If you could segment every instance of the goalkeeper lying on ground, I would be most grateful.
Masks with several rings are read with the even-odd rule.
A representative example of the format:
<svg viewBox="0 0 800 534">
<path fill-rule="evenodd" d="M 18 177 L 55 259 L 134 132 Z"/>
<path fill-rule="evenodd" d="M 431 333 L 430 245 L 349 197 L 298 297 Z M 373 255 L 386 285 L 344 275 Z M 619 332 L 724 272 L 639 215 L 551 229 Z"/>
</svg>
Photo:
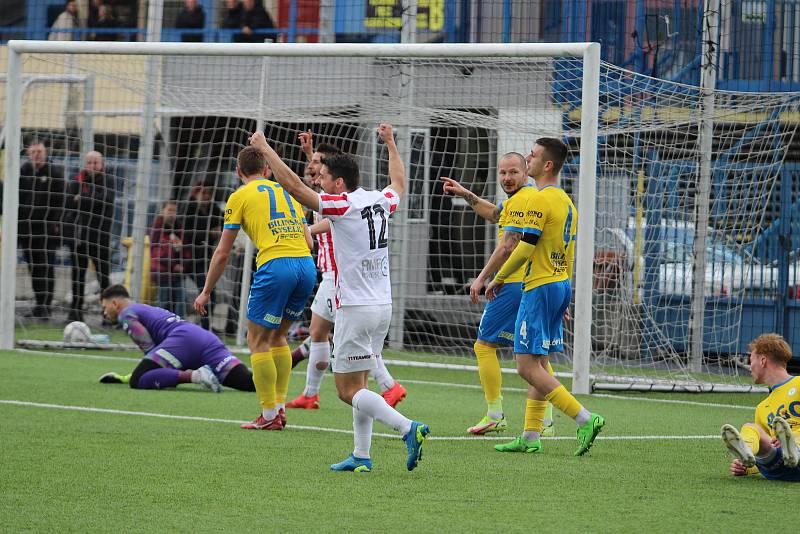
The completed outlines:
<svg viewBox="0 0 800 534">
<path fill-rule="evenodd" d="M 135 389 L 159 389 L 175 387 L 180 383 L 197 383 L 210 390 L 219 392 L 222 385 L 243 391 L 255 391 L 251 371 L 229 351 L 216 335 L 195 325 L 164 309 L 132 302 L 126 288 L 121 285 L 114 285 L 105 289 L 100 296 L 105 318 L 113 323 L 118 322 L 146 355 L 130 375 L 107 373 L 100 377 L 101 383 L 126 383 Z"/>
<path fill-rule="evenodd" d="M 792 355 L 788 344 L 779 334 L 763 334 L 750 343 L 750 372 L 756 384 L 766 384 L 771 392 L 755 409 L 755 423 L 745 423 L 740 432 L 733 426 L 726 424 L 722 426 L 722 439 L 735 457 L 730 466 L 730 472 L 737 477 L 759 472 L 766 478 L 787 481 L 800 481 L 800 449 L 796 443 L 800 432 L 800 377 L 789 375 L 786 366 Z"/>
</svg>

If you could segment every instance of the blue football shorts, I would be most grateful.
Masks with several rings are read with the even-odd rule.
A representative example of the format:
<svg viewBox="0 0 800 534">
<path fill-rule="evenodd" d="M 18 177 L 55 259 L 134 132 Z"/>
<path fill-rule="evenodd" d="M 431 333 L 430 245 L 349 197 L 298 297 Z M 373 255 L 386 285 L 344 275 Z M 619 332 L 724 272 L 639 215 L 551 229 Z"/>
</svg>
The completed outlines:
<svg viewBox="0 0 800 534">
<path fill-rule="evenodd" d="M 558 282 L 552 282 L 523 292 L 516 320 L 514 342 L 514 352 L 518 354 L 545 355 L 554 352 L 563 352 L 563 316 L 571 300 L 571 286 L 569 280 Z"/>
<path fill-rule="evenodd" d="M 247 305 L 247 317 L 250 321 L 270 329 L 277 329 L 284 317 L 294 320 L 299 320 L 316 283 L 316 268 L 311 256 L 301 257 L 275 258 L 262 265 L 254 274 Z"/>
</svg>

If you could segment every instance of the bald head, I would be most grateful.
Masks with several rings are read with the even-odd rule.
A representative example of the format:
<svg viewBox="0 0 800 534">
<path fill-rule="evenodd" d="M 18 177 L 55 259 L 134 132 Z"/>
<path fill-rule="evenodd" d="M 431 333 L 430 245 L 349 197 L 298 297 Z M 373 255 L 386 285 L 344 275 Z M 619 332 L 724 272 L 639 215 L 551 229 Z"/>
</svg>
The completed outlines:
<svg viewBox="0 0 800 534">
<path fill-rule="evenodd" d="M 96 151 L 90 151 L 85 155 L 84 162 L 84 170 L 91 172 L 102 172 L 104 167 L 102 154 Z"/>
</svg>

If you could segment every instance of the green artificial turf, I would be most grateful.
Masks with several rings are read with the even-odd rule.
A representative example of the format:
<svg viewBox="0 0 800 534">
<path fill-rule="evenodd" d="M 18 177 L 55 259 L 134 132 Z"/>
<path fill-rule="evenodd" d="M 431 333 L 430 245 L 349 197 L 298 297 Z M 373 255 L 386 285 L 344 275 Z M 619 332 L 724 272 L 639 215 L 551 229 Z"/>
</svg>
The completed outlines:
<svg viewBox="0 0 800 534">
<path fill-rule="evenodd" d="M 606 415 L 607 425 L 589 455 L 575 458 L 574 422 L 559 414 L 556 419 L 557 440 L 545 440 L 542 454 L 499 454 L 492 449 L 498 441 L 468 437 L 464 430 L 483 416 L 485 405 L 475 372 L 396 367 L 391 370 L 408 390 L 408 398 L 397 407 L 406 415 L 430 424 L 433 438 L 424 445 L 424 458 L 413 473 L 405 469 L 405 449 L 399 438 L 374 437 L 372 474 L 331 473 L 328 466 L 352 452 L 351 408 L 337 399 L 330 376 L 324 377 L 320 411 L 288 411 L 289 428 L 281 432 L 239 430 L 238 422 L 254 419 L 259 410 L 255 394 L 228 390 L 216 395 L 185 384 L 175 390 L 141 391 L 96 382 L 104 371 L 129 372 L 139 359 L 135 352 L 73 352 L 71 357 L 16 352 L 0 352 L 0 473 L 0 531 L 85 532 L 89 531 L 172 532 L 180 531 L 271 532 L 332 532 L 393 531 L 644 532 L 727 531 L 751 525 L 753 513 L 765 518 L 782 517 L 800 485 L 767 481 L 759 476 L 735 479 L 726 473 L 730 458 L 717 436 L 724 421 L 737 425 L 751 419 L 759 394 L 653 395 L 636 394 L 580 397 L 589 409 Z M 522 380 L 504 374 L 504 401 L 511 439 L 521 430 L 525 398 Z M 291 377 L 290 398 L 301 391 L 305 372 L 302 363 Z M 375 423 L 375 432 L 393 435 L 393 431 Z M 196 419 L 164 418 L 153 415 L 192 417 Z"/>
</svg>

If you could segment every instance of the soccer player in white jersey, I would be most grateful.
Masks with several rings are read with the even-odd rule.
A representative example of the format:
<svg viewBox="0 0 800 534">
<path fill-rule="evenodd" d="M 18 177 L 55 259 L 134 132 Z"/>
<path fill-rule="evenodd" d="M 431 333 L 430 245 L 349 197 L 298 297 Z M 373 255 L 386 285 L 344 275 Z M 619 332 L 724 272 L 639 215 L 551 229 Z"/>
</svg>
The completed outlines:
<svg viewBox="0 0 800 534">
<path fill-rule="evenodd" d="M 334 274 L 336 269 L 332 236 L 329 221 L 314 211 L 313 224 L 310 229 L 317 242 L 317 268 L 323 275 L 311 305 L 310 337 L 305 389 L 298 397 L 286 404 L 286 408 L 303 409 L 318 409 L 320 405 L 319 393 L 321 382 L 327 369 L 331 354 L 329 337 L 334 325 L 336 315 Z M 338 147 L 324 143 L 319 144 L 314 150 L 311 130 L 299 134 L 302 149 L 308 159 L 306 184 L 316 189 L 320 187 L 320 172 L 323 158 L 343 153 Z M 377 367 L 371 371 L 371 375 L 381 387 L 381 394 L 390 406 L 395 407 L 406 395 L 406 389 L 391 376 L 381 357 Z"/>
<path fill-rule="evenodd" d="M 528 196 L 535 193 L 536 189 L 528 180 L 526 159 L 521 153 L 509 152 L 499 158 L 497 172 L 499 184 L 509 198 L 497 205 L 479 197 L 449 177 L 442 177 L 444 191 L 465 199 L 475 212 L 483 218 L 498 225 L 497 246 L 481 272 L 470 286 L 471 301 L 477 304 L 482 288 L 508 258 L 521 238 L 524 222 L 524 210 Z M 498 297 L 487 304 L 482 315 L 474 348 L 479 376 L 487 404 L 487 414 L 476 424 L 468 428 L 467 432 L 477 435 L 504 431 L 507 427 L 502 405 L 502 375 L 497 350 L 501 345 L 513 345 L 515 322 L 523 291 L 524 266 L 506 280 L 504 290 Z M 553 436 L 552 407 L 549 403 L 544 418 L 543 436 Z M 526 409 L 525 426 L 530 429 L 535 425 L 530 410 Z"/>
<path fill-rule="evenodd" d="M 410 420 L 386 403 L 385 399 L 367 388 L 368 371 L 376 367 L 376 356 L 381 353 L 391 318 L 391 289 L 389 273 L 389 217 L 396 209 L 405 189 L 405 170 L 395 143 L 390 124 L 380 124 L 377 132 L 388 147 L 390 185 L 381 191 L 367 191 L 360 187 L 358 166 L 354 157 L 346 154 L 324 158 L 321 173 L 321 185 L 325 193 L 320 194 L 307 187 L 267 143 L 263 133 L 257 132 L 250 138 L 251 145 L 264 152 L 278 181 L 297 200 L 330 220 L 335 244 L 334 255 L 337 265 L 336 288 L 337 321 L 334 336 L 333 372 L 339 397 L 353 407 L 354 451 L 344 461 L 331 465 L 333 471 L 369 472 L 372 468 L 370 453 L 372 429 L 374 418 L 400 432 L 407 447 L 406 469 L 413 470 L 422 456 L 422 445 L 429 433 L 429 427 L 421 422 Z"/>
</svg>

